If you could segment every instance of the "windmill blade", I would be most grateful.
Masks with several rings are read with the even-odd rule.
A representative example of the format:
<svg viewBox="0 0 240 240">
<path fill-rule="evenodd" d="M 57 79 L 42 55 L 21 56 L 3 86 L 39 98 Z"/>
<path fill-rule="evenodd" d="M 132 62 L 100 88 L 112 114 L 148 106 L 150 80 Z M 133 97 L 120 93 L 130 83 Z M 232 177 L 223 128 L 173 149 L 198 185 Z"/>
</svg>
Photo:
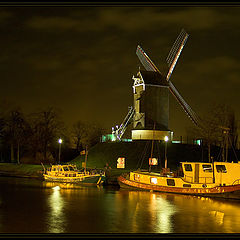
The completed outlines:
<svg viewBox="0 0 240 240">
<path fill-rule="evenodd" d="M 144 67 L 147 71 L 160 72 L 155 65 L 147 55 L 142 48 L 138 45 L 137 47 L 136 54 L 138 57 L 140 61 Z"/>
<path fill-rule="evenodd" d="M 176 55 L 176 53 L 180 46 L 183 40 L 185 35 L 187 34 L 185 30 L 183 28 L 180 33 L 174 43 L 169 53 L 167 58 L 166 59 L 167 62 L 169 66 L 171 65 L 175 55 Z"/>
<path fill-rule="evenodd" d="M 190 35 L 186 33 L 183 29 L 179 36 L 180 36 L 178 41 L 178 38 L 176 41 L 178 42 L 173 46 L 174 50 L 174 55 L 172 54 L 167 60 L 170 66 L 166 79 L 168 82 L 170 78 L 178 60 L 185 44 L 189 36 Z M 172 52 L 172 51 L 173 50 L 169 51 Z M 178 48 L 175 47 L 177 46 Z"/>
<path fill-rule="evenodd" d="M 192 121 L 196 126 L 201 127 L 200 123 L 200 119 L 199 118 L 197 115 L 186 102 L 180 94 L 172 83 L 173 82 L 169 81 L 169 88 L 174 97 L 176 98 L 180 105 L 186 113 L 187 115 Z"/>
</svg>

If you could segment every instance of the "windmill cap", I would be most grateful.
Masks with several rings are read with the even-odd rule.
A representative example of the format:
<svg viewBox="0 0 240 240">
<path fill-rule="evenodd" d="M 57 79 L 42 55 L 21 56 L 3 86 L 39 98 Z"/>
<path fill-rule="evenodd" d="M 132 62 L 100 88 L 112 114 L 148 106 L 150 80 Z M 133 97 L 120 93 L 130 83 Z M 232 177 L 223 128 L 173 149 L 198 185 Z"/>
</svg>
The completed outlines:
<svg viewBox="0 0 240 240">
<path fill-rule="evenodd" d="M 142 76 L 145 83 L 145 84 L 161 86 L 169 86 L 169 85 L 165 78 L 158 72 L 148 71 L 140 70 L 140 72 Z"/>
</svg>

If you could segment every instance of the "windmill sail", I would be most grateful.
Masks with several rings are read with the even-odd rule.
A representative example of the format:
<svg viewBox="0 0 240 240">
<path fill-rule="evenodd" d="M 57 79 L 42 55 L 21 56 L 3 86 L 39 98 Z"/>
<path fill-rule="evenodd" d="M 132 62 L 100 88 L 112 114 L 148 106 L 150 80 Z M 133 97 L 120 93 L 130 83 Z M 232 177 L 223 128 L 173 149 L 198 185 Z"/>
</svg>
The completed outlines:
<svg viewBox="0 0 240 240">
<path fill-rule="evenodd" d="M 175 42 L 173 48 L 169 51 L 171 52 L 173 51 L 170 58 L 167 58 L 167 61 L 169 65 L 169 71 L 167 75 L 166 79 L 168 82 L 174 69 L 182 51 L 185 44 L 188 38 L 189 34 L 187 34 L 183 29 L 181 33 L 180 32 L 181 37 L 175 41 L 178 43 Z M 172 50 L 173 49 L 175 50 Z"/>
<path fill-rule="evenodd" d="M 185 38 L 189 36 L 184 29 L 182 29 L 179 35 L 175 41 L 169 53 L 167 58 L 166 59 L 167 62 L 169 67 L 170 67 L 176 54 L 178 50 Z M 186 43 L 186 40 L 185 41 Z"/>
<path fill-rule="evenodd" d="M 138 45 L 137 47 L 136 54 L 138 57 L 140 61 L 144 67 L 147 71 L 160 72 L 155 65 L 147 55 L 142 48 Z"/>
<path fill-rule="evenodd" d="M 196 114 L 186 102 L 180 94 L 172 83 L 173 82 L 169 81 L 169 88 L 172 94 L 176 99 L 179 103 L 187 115 L 192 121 L 196 126 L 200 126 L 200 125 L 199 121 L 200 122 L 199 118 Z"/>
</svg>

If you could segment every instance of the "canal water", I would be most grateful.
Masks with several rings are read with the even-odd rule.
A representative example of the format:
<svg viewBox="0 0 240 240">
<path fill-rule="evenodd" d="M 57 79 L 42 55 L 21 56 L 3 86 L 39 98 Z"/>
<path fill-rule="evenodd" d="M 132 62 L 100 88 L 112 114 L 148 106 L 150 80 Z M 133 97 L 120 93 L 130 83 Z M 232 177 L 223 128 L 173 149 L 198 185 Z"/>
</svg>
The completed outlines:
<svg viewBox="0 0 240 240">
<path fill-rule="evenodd" d="M 240 201 L 219 200 L 207 198 L 181 195 L 152 192 L 123 190 L 116 187 L 87 187 L 62 184 L 62 185 L 43 182 L 39 180 L 18 178 L 0 177 L 0 233 L 113 233 L 211 233 L 240 233 Z"/>
</svg>

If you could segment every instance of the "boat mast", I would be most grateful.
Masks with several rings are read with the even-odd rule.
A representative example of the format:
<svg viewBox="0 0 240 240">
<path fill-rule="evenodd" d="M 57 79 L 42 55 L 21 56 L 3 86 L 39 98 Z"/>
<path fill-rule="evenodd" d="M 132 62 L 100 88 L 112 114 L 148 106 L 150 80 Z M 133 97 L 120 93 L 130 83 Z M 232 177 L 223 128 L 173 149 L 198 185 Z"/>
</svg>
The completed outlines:
<svg viewBox="0 0 240 240">
<path fill-rule="evenodd" d="M 44 175 L 46 172 L 46 170 L 42 162 L 41 163 L 41 164 L 44 170 Z"/>
<path fill-rule="evenodd" d="M 229 134 L 229 129 L 227 129 L 225 130 L 225 134 L 226 142 L 225 140 L 226 144 L 226 148 L 225 152 L 226 156 L 225 158 L 225 162 L 227 162 L 228 158 L 228 148 Z"/>
<path fill-rule="evenodd" d="M 152 162 L 153 149 L 154 141 L 154 140 L 152 140 L 151 154 L 150 158 Z M 149 172 L 151 172 L 151 163 L 149 166 Z"/>
<path fill-rule="evenodd" d="M 221 138 L 223 139 L 222 142 L 222 160 L 223 162 L 227 162 L 228 156 L 228 143 L 230 140 L 229 134 L 230 128 L 226 127 L 220 127 L 222 130 L 223 137 Z"/>
<path fill-rule="evenodd" d="M 86 148 L 85 152 L 86 150 L 85 159 L 85 163 L 84 172 L 86 175 L 86 167 L 87 159 L 88 151 L 87 146 L 86 144 Z"/>
<path fill-rule="evenodd" d="M 154 143 L 154 133 L 155 127 L 155 123 L 154 121 L 153 135 L 152 143 L 151 152 L 151 157 L 150 155 L 151 163 L 152 163 L 153 147 Z M 151 172 L 151 164 L 149 164 L 149 172 Z"/>
<path fill-rule="evenodd" d="M 212 161 L 212 165 L 213 177 L 213 183 L 215 183 L 215 177 L 214 164 L 214 159 L 215 158 L 211 157 Z"/>
</svg>

